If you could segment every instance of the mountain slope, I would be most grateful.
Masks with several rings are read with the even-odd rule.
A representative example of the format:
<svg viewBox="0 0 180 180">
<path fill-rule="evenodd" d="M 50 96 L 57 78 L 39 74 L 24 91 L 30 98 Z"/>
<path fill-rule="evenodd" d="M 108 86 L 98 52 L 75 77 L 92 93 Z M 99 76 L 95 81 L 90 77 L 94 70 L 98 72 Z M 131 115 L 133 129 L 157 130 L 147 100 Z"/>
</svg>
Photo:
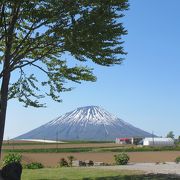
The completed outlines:
<svg viewBox="0 0 180 180">
<path fill-rule="evenodd" d="M 95 140 L 100 141 L 113 140 L 117 137 L 151 137 L 151 134 L 133 126 L 130 124 L 114 116 L 102 108 L 95 106 L 89 106 L 85 107 L 82 107 L 75 110 L 67 113 L 29 132 L 17 137 L 16 139 L 32 139 L 63 140 Z"/>
</svg>

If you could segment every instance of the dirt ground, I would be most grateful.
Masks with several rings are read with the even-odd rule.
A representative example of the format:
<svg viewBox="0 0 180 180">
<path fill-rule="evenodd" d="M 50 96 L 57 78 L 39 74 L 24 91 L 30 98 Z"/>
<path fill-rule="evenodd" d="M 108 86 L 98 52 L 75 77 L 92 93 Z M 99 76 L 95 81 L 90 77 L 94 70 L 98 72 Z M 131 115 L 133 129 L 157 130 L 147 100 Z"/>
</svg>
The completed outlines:
<svg viewBox="0 0 180 180">
<path fill-rule="evenodd" d="M 93 152 L 83 152 L 79 153 L 22 153 L 24 163 L 36 162 L 40 162 L 46 166 L 53 167 L 57 166 L 60 159 L 63 158 L 68 158 L 66 157 L 72 155 L 78 160 L 92 160 L 98 162 L 98 161 L 108 163 L 114 163 L 114 158 L 113 156 L 118 153 L 106 152 L 101 152 L 97 153 Z M 153 163 L 159 162 L 163 163 L 164 162 L 173 162 L 176 157 L 179 156 L 180 156 L 180 151 L 165 151 L 163 152 L 130 152 L 128 153 L 130 157 L 130 162 L 141 163 L 146 163 L 155 162 Z"/>
<path fill-rule="evenodd" d="M 153 163 L 134 163 L 126 165 L 120 166 L 109 166 L 93 167 L 91 168 L 96 168 L 108 170 L 132 170 L 141 171 L 152 174 L 169 174 L 170 176 L 166 178 L 164 177 L 163 179 L 180 179 L 180 164 L 176 164 L 175 162 L 169 162 L 165 163 L 161 163 L 159 164 Z M 175 175 L 177 176 L 172 176 L 172 174 Z M 162 179 L 163 178 L 160 178 L 158 179 Z M 150 178 L 151 177 L 147 178 L 150 179 Z M 153 177 L 152 179 L 154 179 Z M 159 178 L 155 178 L 157 179 Z"/>
</svg>

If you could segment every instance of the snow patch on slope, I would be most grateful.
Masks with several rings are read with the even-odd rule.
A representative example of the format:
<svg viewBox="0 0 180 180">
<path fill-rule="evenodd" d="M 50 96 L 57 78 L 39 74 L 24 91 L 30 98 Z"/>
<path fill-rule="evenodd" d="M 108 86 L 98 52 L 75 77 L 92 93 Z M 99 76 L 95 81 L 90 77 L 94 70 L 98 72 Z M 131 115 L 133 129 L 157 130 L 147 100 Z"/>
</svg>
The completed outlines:
<svg viewBox="0 0 180 180">
<path fill-rule="evenodd" d="M 120 120 L 120 121 L 125 124 L 125 122 L 119 119 L 115 116 L 111 114 L 102 108 L 101 108 L 97 106 L 86 106 L 88 107 L 77 108 L 77 109 L 55 119 L 46 124 L 48 126 L 62 124 L 66 123 L 73 124 L 77 124 L 77 123 L 83 126 L 88 124 L 99 125 L 101 124 L 106 125 L 112 125 L 118 121 L 116 120 Z"/>
</svg>

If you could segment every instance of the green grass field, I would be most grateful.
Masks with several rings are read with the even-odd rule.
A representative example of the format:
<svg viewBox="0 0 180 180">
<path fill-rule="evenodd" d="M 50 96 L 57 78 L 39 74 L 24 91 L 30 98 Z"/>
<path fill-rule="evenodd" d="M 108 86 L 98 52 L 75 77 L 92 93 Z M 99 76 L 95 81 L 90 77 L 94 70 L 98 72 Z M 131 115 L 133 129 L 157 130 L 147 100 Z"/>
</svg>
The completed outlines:
<svg viewBox="0 0 180 180">
<path fill-rule="evenodd" d="M 97 147 L 87 147 L 69 148 L 50 148 L 32 149 L 3 149 L 2 151 L 7 153 L 8 152 L 25 153 L 56 153 L 75 152 L 139 152 L 156 151 L 180 151 L 180 146 L 175 146 L 177 147 Z"/>
<path fill-rule="evenodd" d="M 89 168 L 44 168 L 46 169 L 29 170 L 27 169 L 23 170 L 22 179 L 23 180 L 165 180 L 176 179 L 176 177 L 172 175 L 154 174 L 150 174 L 146 175 L 139 171 L 116 170 L 108 170 Z"/>
<path fill-rule="evenodd" d="M 47 143 L 42 142 L 35 142 L 31 141 L 27 142 L 19 142 L 12 140 L 8 140 L 10 141 L 3 141 L 3 146 L 17 146 L 22 145 L 26 146 L 35 145 L 43 145 Z M 98 144 L 107 143 L 114 143 L 114 141 L 64 141 L 66 145 L 67 144 L 93 144 L 100 143 Z M 52 145 L 56 145 L 57 143 L 55 142 L 53 143 L 49 143 Z"/>
<path fill-rule="evenodd" d="M 47 168 L 45 169 L 33 170 L 29 170 L 27 169 L 23 170 L 22 179 L 23 180 L 66 180 L 81 180 L 81 179 L 85 180 L 94 179 L 116 179 L 123 178 L 126 176 L 128 176 L 140 174 L 140 172 L 136 171 L 119 171 L 107 170 L 103 170 L 91 168 Z"/>
</svg>

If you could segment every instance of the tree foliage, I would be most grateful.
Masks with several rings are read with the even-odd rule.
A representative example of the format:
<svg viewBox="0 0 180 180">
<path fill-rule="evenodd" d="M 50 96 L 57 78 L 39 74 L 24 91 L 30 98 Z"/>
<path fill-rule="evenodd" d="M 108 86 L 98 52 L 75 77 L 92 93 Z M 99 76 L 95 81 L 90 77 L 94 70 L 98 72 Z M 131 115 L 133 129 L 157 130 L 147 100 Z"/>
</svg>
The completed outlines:
<svg viewBox="0 0 180 180">
<path fill-rule="evenodd" d="M 69 91 L 72 89 L 65 86 L 66 82 L 70 80 L 79 84 L 82 80 L 87 81 L 96 81 L 96 78 L 93 74 L 93 69 L 85 65 L 81 65 L 84 61 L 91 60 L 99 65 L 110 66 L 114 64 L 120 64 L 123 59 L 120 55 L 124 55 L 122 36 L 128 34 L 119 19 L 124 16 L 122 11 L 127 10 L 128 6 L 127 0 L 57 0 L 0 0 L 0 64 L 0 80 L 9 73 L 12 77 L 8 91 L 8 99 L 16 98 L 27 106 L 41 107 L 44 106 L 40 99 L 46 96 L 50 96 L 54 101 L 60 101 L 59 92 Z M 65 59 L 66 54 L 74 58 Z M 82 63 L 78 66 L 78 61 Z M 44 73 L 40 77 L 39 73 Z"/>
<path fill-rule="evenodd" d="M 173 132 L 174 131 L 170 131 L 170 133 L 169 131 L 166 137 L 168 138 L 172 138 L 173 140 L 175 136 Z"/>
<path fill-rule="evenodd" d="M 9 154 L 7 154 L 3 159 L 3 166 L 8 165 L 8 164 L 16 162 L 16 163 L 20 163 L 22 159 L 22 155 L 21 154 L 11 153 Z"/>
</svg>

